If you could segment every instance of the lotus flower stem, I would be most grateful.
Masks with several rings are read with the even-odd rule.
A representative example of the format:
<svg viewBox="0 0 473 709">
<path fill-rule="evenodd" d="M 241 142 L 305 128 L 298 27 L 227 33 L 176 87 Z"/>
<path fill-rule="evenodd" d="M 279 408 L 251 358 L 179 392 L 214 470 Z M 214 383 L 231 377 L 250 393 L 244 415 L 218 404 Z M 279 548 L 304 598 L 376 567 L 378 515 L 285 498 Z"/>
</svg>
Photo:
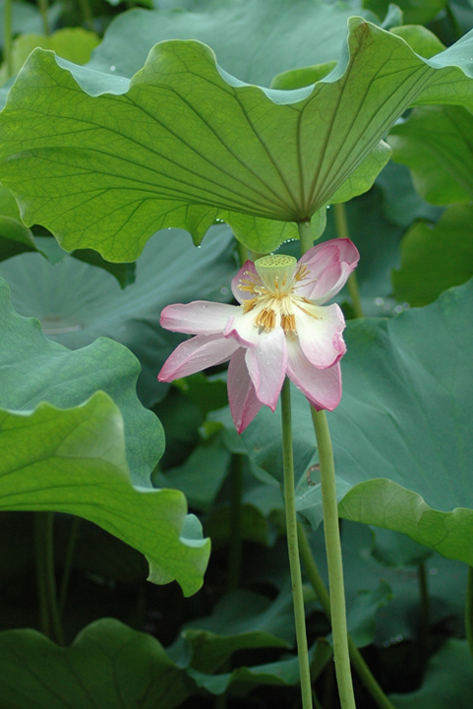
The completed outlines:
<svg viewBox="0 0 473 709">
<path fill-rule="evenodd" d="M 298 522 L 298 536 L 300 557 L 308 579 L 328 619 L 331 617 L 330 600 L 328 592 L 321 577 L 308 542 L 304 526 Z M 380 709 L 395 709 L 394 707 L 371 672 L 362 655 L 356 646 L 349 634 L 348 636 L 348 644 L 350 659 L 360 678 L 376 703 Z"/>
<path fill-rule="evenodd" d="M 473 568 L 469 565 L 468 570 L 467 588 L 466 599 L 465 617 L 466 635 L 470 652 L 473 658 Z"/>
<path fill-rule="evenodd" d="M 43 24 L 43 31 L 45 35 L 50 35 L 50 29 L 48 17 L 48 0 L 38 0 L 38 4 Z"/>
<path fill-rule="evenodd" d="M 312 709 L 312 694 L 308 648 L 305 619 L 305 614 L 298 543 L 298 536 L 295 503 L 294 469 L 293 456 L 291 413 L 290 381 L 286 378 L 281 391 L 282 437 L 284 477 L 284 493 L 288 550 L 293 597 L 297 646 L 299 660 L 302 702 L 303 709 Z"/>
<path fill-rule="evenodd" d="M 230 484 L 231 488 L 230 493 L 231 498 L 230 519 L 230 541 L 229 552 L 228 579 L 227 583 L 229 592 L 239 587 L 241 569 L 242 553 L 242 504 L 243 482 L 243 470 L 244 456 L 235 454 L 233 455 L 230 467 Z"/>
<path fill-rule="evenodd" d="M 318 411 L 311 406 L 312 417 L 316 435 L 319 454 L 325 539 L 329 579 L 331 619 L 333 638 L 335 667 L 341 705 L 342 709 L 355 709 L 355 702 L 351 674 L 348 644 L 344 587 L 341 548 L 333 455 L 330 435 L 325 410 Z"/>
<path fill-rule="evenodd" d="M 40 609 L 41 630 L 45 635 L 59 644 L 63 645 L 63 635 L 58 602 L 54 568 L 53 534 L 54 518 L 54 512 L 36 512 L 34 517 L 35 521 L 35 533 L 36 563 Z"/>
<path fill-rule="evenodd" d="M 365 317 L 361 303 L 356 273 L 352 272 L 348 278 L 347 282 L 347 286 L 352 302 L 353 311 L 356 318 L 360 318 Z M 344 203 L 333 204 L 336 229 L 338 238 L 349 238 L 349 232 L 345 206 Z"/>
</svg>

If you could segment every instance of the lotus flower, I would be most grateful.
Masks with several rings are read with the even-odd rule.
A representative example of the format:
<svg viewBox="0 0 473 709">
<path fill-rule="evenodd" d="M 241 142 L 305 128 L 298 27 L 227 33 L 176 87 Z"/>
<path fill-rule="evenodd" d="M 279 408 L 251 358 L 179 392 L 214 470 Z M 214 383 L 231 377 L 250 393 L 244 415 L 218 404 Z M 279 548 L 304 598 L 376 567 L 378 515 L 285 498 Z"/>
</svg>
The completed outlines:
<svg viewBox="0 0 473 709">
<path fill-rule="evenodd" d="M 177 347 L 162 367 L 157 379 L 168 382 L 228 361 L 228 394 L 232 417 L 239 434 L 245 429 L 264 404 L 274 411 L 286 375 L 299 388 L 316 409 L 334 410 L 341 398 L 341 374 L 339 362 L 346 350 L 342 334 L 346 323 L 338 304 L 322 306 L 341 289 L 359 261 L 358 251 L 349 239 L 335 239 L 313 247 L 298 261 L 290 256 L 275 254 L 258 259 L 255 263 L 247 261 L 232 281 L 232 291 L 239 305 L 202 301 L 167 306 L 162 312 L 160 324 L 167 330 L 196 335 Z"/>
</svg>

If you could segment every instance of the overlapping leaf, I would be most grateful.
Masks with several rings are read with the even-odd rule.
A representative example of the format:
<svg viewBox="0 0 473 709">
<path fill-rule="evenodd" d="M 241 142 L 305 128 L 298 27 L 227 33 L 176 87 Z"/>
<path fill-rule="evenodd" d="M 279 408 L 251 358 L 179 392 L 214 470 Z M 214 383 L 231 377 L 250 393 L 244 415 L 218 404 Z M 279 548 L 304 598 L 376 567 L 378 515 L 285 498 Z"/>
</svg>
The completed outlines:
<svg viewBox="0 0 473 709">
<path fill-rule="evenodd" d="M 227 300 L 230 292 L 230 280 L 235 271 L 235 261 L 230 247 L 232 238 L 228 228 L 221 224 L 212 228 L 201 249 L 196 249 L 187 233 L 174 230 L 161 232 L 150 240 L 142 257 L 137 263 L 136 282 L 123 291 L 109 274 L 67 256 L 54 266 L 39 255 L 30 254 L 25 258 L 13 259 L 0 266 L 0 275 L 8 281 L 12 290 L 12 304 L 21 315 L 39 318 L 45 335 L 72 349 L 88 346 L 99 336 L 110 337 L 128 347 L 139 358 L 142 368 L 138 381 L 138 390 L 141 401 L 148 407 L 163 397 L 169 385 L 157 383 L 157 373 L 175 345 L 180 341 L 179 336 L 161 329 L 158 324 L 162 308 L 172 302 L 187 302 L 198 299 Z"/>
<path fill-rule="evenodd" d="M 266 252 L 288 236 L 287 224 L 309 219 L 330 201 L 344 200 L 367 190 L 388 157 L 380 138 L 406 107 L 416 102 L 473 104 L 470 55 L 473 33 L 430 61 L 419 58 L 402 39 L 358 18 L 351 18 L 347 51 L 332 74 L 313 86 L 293 92 L 273 92 L 241 84 L 218 68 L 211 51 L 200 43 L 171 41 L 154 46 L 143 69 L 131 81 L 95 72 L 58 60 L 47 52 L 36 49 L 19 76 L 0 119 L 3 138 L 0 177 L 18 196 L 26 224 L 37 221 L 51 229 L 66 249 L 91 247 L 110 260 L 134 260 L 152 232 L 167 226 L 185 227 L 198 242 L 218 215 L 232 225 L 232 214 L 237 214 L 234 227 L 239 237 L 255 250 Z M 241 230 L 241 214 L 253 220 L 274 220 L 274 230 L 260 239 L 257 227 L 249 239 Z"/>
<path fill-rule="evenodd" d="M 473 331 L 468 325 L 473 307 L 473 284 L 471 280 L 467 285 L 445 292 L 436 303 L 421 309 L 412 309 L 391 320 L 370 320 L 349 323 L 346 335 L 348 351 L 342 362 L 344 392 L 341 404 L 329 417 L 334 446 L 340 515 L 353 520 L 399 531 L 451 558 L 473 564 L 473 488 L 471 474 L 473 451 L 470 423 L 473 416 L 471 364 L 473 356 Z M 316 527 L 322 518 L 316 447 L 306 400 L 296 389 L 293 397 L 295 462 L 296 474 L 300 477 L 296 501 L 300 513 Z M 281 479 L 280 421 L 264 407 L 242 437 L 256 467 Z"/>
<path fill-rule="evenodd" d="M 146 555 L 150 564 L 150 579 L 161 584 L 178 580 L 187 595 L 201 587 L 209 552 L 209 542 L 202 539 L 201 528 L 196 519 L 187 515 L 187 505 L 183 494 L 174 490 L 151 490 L 150 476 L 160 457 L 164 444 L 161 426 L 157 418 L 138 403 L 135 387 L 139 366 L 133 355 L 123 346 L 103 338 L 86 348 L 73 352 L 43 337 L 37 321 L 23 319 L 11 309 L 7 284 L 2 279 L 0 318 L 2 337 L 0 345 L 0 396 L 3 455 L 0 467 L 0 506 L 6 510 L 55 510 L 79 515 L 100 525 Z"/>
</svg>

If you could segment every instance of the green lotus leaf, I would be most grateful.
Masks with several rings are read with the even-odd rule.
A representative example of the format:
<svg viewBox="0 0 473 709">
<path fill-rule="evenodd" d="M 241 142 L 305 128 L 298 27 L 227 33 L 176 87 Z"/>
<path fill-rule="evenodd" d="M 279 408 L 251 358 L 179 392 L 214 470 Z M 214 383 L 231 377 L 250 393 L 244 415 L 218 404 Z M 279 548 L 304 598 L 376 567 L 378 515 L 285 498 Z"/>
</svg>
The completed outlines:
<svg viewBox="0 0 473 709">
<path fill-rule="evenodd" d="M 446 289 L 464 283 L 473 276 L 473 209 L 471 205 L 454 205 L 446 210 L 437 224 L 433 225 L 420 222 L 415 225 L 404 235 L 401 246 L 401 268 L 392 272 L 393 287 L 398 300 L 404 300 L 415 306 L 422 306 L 432 302 Z"/>
<path fill-rule="evenodd" d="M 405 24 L 425 24 L 434 19 L 447 3 L 447 0 L 398 0 L 396 3 L 403 12 L 404 20 Z M 390 6 L 389 0 L 366 0 L 362 3 L 365 7 L 376 13 L 379 17 L 383 18 Z"/>
<path fill-rule="evenodd" d="M 471 162 L 471 156 L 473 149 L 473 117 L 470 112 L 459 106 L 432 106 L 415 109 L 406 121 L 392 128 L 389 138 L 389 142 L 393 149 L 393 159 L 407 166 L 411 171 L 414 184 L 420 195 L 432 204 L 445 205 L 454 202 L 470 202 L 473 194 L 473 170 Z"/>
<path fill-rule="evenodd" d="M 138 381 L 138 391 L 141 401 L 149 407 L 165 395 L 170 385 L 157 383 L 157 373 L 181 337 L 160 328 L 159 319 L 162 308 L 172 302 L 189 302 L 197 299 L 228 300 L 230 281 L 237 269 L 231 248 L 232 236 L 227 226 L 219 225 L 211 228 L 202 248 L 196 249 L 187 233 L 175 230 L 158 233 L 148 243 L 142 257 L 137 263 L 135 283 L 122 290 L 110 274 L 65 255 L 62 261 L 53 265 L 38 254 L 25 254 L 0 265 L 0 275 L 9 282 L 12 292 L 12 304 L 22 316 L 35 316 L 40 322 L 44 333 L 51 339 L 74 350 L 88 346 L 101 336 L 107 336 L 125 345 L 138 357 L 142 368 Z M 44 238 L 39 245 L 43 249 Z"/>
<path fill-rule="evenodd" d="M 185 11 L 183 0 L 175 8 L 163 8 L 160 12 L 134 9 L 115 18 L 106 30 L 102 44 L 94 53 L 88 66 L 97 71 L 131 78 L 143 65 L 151 48 L 158 42 L 170 39 L 195 39 L 210 46 L 216 54 L 221 67 L 242 81 L 268 87 L 274 75 L 294 68 L 317 64 L 336 59 L 346 36 L 347 19 L 354 13 L 348 5 L 340 3 L 330 5 L 318 0 L 252 0 L 230 0 L 207 3 L 193 11 Z M 376 18 L 371 12 L 357 8 L 357 14 L 376 23 Z"/>
<path fill-rule="evenodd" d="M 342 360 L 343 394 L 341 404 L 328 416 L 334 448 L 340 515 L 345 518 L 405 533 L 412 539 L 448 557 L 473 564 L 473 490 L 470 472 L 473 450 L 470 428 L 473 411 L 471 364 L 473 356 L 473 330 L 468 326 L 473 308 L 473 280 L 462 286 L 446 291 L 435 303 L 420 309 L 411 309 L 390 320 L 372 319 L 349 322 L 346 332 L 348 352 Z M 293 428 L 295 471 L 298 480 L 296 503 L 300 514 L 315 528 L 322 519 L 318 458 L 307 402 L 300 392 L 293 390 Z M 282 463 L 279 416 L 264 408 L 241 437 L 256 469 L 282 480 Z"/>
<path fill-rule="evenodd" d="M 427 666 L 424 680 L 420 689 L 408 694 L 396 694 L 390 695 L 396 709 L 443 709 L 449 706 L 454 706 L 458 709 L 469 709 L 473 688 L 473 665 L 468 643 L 464 640 L 449 638 L 437 653 L 430 660 Z"/>
<path fill-rule="evenodd" d="M 158 640 L 148 634 L 140 633 L 111 618 L 96 621 L 84 628 L 68 648 L 59 647 L 38 632 L 28 629 L 6 631 L 0 634 L 0 688 L 4 705 L 18 709 L 63 709 L 68 706 L 84 709 L 125 706 L 129 709 L 153 709 L 158 706 L 162 709 L 175 709 L 195 690 L 195 685 L 168 656 Z"/>
<path fill-rule="evenodd" d="M 223 213 L 231 226 L 233 213 L 284 223 L 306 221 L 332 199 L 345 199 L 367 189 L 380 169 L 380 162 L 371 155 L 392 123 L 413 103 L 462 103 L 473 106 L 473 87 L 470 58 L 473 32 L 429 61 L 418 57 L 402 39 L 359 18 L 350 18 L 347 50 L 334 71 L 315 85 L 296 91 L 280 92 L 242 84 L 217 66 L 211 49 L 195 41 L 167 41 L 154 46 L 144 67 L 130 81 L 73 65 L 45 51 L 35 49 L 19 76 L 0 119 L 2 135 L 0 178 L 17 195 L 26 225 L 37 222 L 51 229 L 65 249 L 94 248 L 110 261 L 135 260 L 152 232 L 168 226 L 185 227 L 198 243 L 215 219 Z M 266 244 L 244 241 L 249 247 L 267 251 L 278 245 L 284 225 L 278 224 Z"/>
<path fill-rule="evenodd" d="M 187 503 L 181 492 L 169 490 L 136 489 L 132 484 L 127 463 L 123 422 L 119 410 L 107 394 L 98 391 L 91 399 L 77 407 L 61 410 L 47 403 L 40 403 L 34 411 L 22 412 L 0 411 L 0 425 L 4 453 L 0 467 L 0 508 L 6 510 L 58 511 L 78 515 L 97 524 L 145 554 L 150 566 L 149 580 L 161 584 L 177 580 L 186 596 L 195 593 L 202 584 L 209 553 L 209 541 L 187 533 L 191 521 L 187 515 Z"/>
<path fill-rule="evenodd" d="M 141 406 L 136 395 L 136 381 L 139 371 L 139 364 L 134 356 L 122 345 L 102 337 L 88 347 L 74 351 L 49 340 L 42 334 L 39 322 L 33 319 L 26 319 L 17 314 L 10 305 L 9 288 L 4 280 L 0 278 L 0 327 L 2 334 L 0 345 L 0 406 L 5 409 L 20 411 L 31 411 L 40 403 L 46 401 L 59 408 L 68 408 L 80 405 L 97 391 L 102 390 L 109 394 L 122 413 L 124 419 L 128 462 L 134 481 L 141 486 L 151 487 L 150 475 L 163 451 L 164 439 L 161 426 L 155 415 Z"/>
</svg>

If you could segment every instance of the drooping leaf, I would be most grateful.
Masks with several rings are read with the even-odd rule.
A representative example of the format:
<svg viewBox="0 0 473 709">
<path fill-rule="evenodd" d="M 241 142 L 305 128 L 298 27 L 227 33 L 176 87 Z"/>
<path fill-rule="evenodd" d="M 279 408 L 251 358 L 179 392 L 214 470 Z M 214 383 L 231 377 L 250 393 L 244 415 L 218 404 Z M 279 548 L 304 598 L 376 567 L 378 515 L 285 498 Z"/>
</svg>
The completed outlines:
<svg viewBox="0 0 473 709">
<path fill-rule="evenodd" d="M 286 222 L 307 221 L 331 200 L 345 199 L 367 190 L 388 155 L 379 143 L 388 128 L 412 103 L 473 103 L 470 58 L 473 32 L 431 60 L 423 60 L 400 38 L 356 17 L 349 20 L 348 50 L 330 75 L 310 88 L 281 93 L 242 84 L 218 68 L 211 50 L 194 41 L 168 41 L 154 46 L 143 69 L 130 81 L 72 65 L 40 49 L 33 52 L 16 82 L 0 120 L 3 133 L 1 179 L 19 197 L 25 223 L 37 222 L 49 227 L 66 249 L 93 247 L 110 260 L 135 260 L 152 232 L 170 225 L 185 228 L 199 241 L 219 214 L 231 225 L 234 213 L 237 231 L 241 215 L 278 222 L 264 242 L 257 234 L 247 238 L 238 231 L 238 237 L 255 251 L 270 251 L 285 238 Z"/>
<path fill-rule="evenodd" d="M 347 19 L 355 13 L 348 6 L 341 3 L 329 5 L 319 0 L 272 0 L 270 4 L 265 0 L 218 0 L 186 12 L 182 2 L 177 5 L 181 9 L 162 8 L 160 12 L 151 12 L 139 9 L 120 14 L 110 25 L 99 48 L 95 51 L 89 67 L 97 71 L 131 78 L 143 65 L 151 48 L 158 42 L 170 39 L 195 39 L 210 46 L 216 54 L 220 67 L 242 81 L 268 87 L 275 75 L 287 70 L 321 63 L 337 58 L 346 35 Z M 373 13 L 358 9 L 357 14 L 371 21 L 377 21 Z"/>
<path fill-rule="evenodd" d="M 136 267 L 136 282 L 122 291 L 111 275 L 68 256 L 54 266 L 39 255 L 33 254 L 11 260 L 0 266 L 0 275 L 8 281 L 12 290 L 12 304 L 21 315 L 39 318 L 45 335 L 70 348 L 75 349 L 89 345 L 99 336 L 106 336 L 124 344 L 139 358 L 142 368 L 138 383 L 139 396 L 145 405 L 151 405 L 164 396 L 170 385 L 157 383 L 157 375 L 165 360 L 181 338 L 158 327 L 162 308 L 172 302 L 189 302 L 197 299 L 228 300 L 230 281 L 236 269 L 231 247 L 231 235 L 227 227 L 220 225 L 212 228 L 201 249 L 195 249 L 188 234 L 172 230 L 161 232 L 151 239 Z"/>
<path fill-rule="evenodd" d="M 394 126 L 388 140 L 394 151 L 393 158 L 410 168 L 414 184 L 420 195 L 432 204 L 443 205 L 455 202 L 470 202 L 473 194 L 473 171 L 471 157 L 473 150 L 473 117 L 470 112 L 459 106 L 433 106 L 415 109 L 404 123 Z"/>
<path fill-rule="evenodd" d="M 101 338 L 89 347 L 74 352 L 43 337 L 37 321 L 24 319 L 15 313 L 9 303 L 8 287 L 2 279 L 0 313 L 1 341 L 0 398 L 4 453 L 0 481 L 0 500 L 2 508 L 8 510 L 56 510 L 76 514 L 96 523 L 144 553 L 150 562 L 150 579 L 161 584 L 177 579 L 187 595 L 200 588 L 209 552 L 208 540 L 202 540 L 200 525 L 187 515 L 187 504 L 182 493 L 172 490 L 151 490 L 150 476 L 160 457 L 164 443 L 161 426 L 154 414 L 142 407 L 137 399 L 135 385 L 139 367 L 133 355 L 120 344 Z"/>
<path fill-rule="evenodd" d="M 0 409 L 0 425 L 4 454 L 0 468 L 0 508 L 7 510 L 59 511 L 81 516 L 97 524 L 145 554 L 150 565 L 149 580 L 159 584 L 177 580 L 187 596 L 195 593 L 202 584 L 209 553 L 209 542 L 192 534 L 187 537 L 187 506 L 184 496 L 179 491 L 142 489 L 133 487 L 126 459 L 124 428 L 120 412 L 109 396 L 102 392 L 98 392 L 84 404 L 63 411 L 47 403 L 41 403 L 32 411 L 16 412 Z"/>
<path fill-rule="evenodd" d="M 79 633 L 72 645 L 67 648 L 59 647 L 35 630 L 13 630 L 0 633 L 0 684 L 3 704 L 13 709 L 63 709 L 67 706 L 85 709 L 125 706 L 129 709 L 175 709 L 194 691 L 195 686 L 185 673 L 172 662 L 159 642 L 151 635 L 138 632 L 111 618 L 95 621 Z"/>
<path fill-rule="evenodd" d="M 473 276 L 473 209 L 471 205 L 455 205 L 447 209 L 436 226 L 421 222 L 415 224 L 403 237 L 401 248 L 401 268 L 393 271 L 392 278 L 396 297 L 400 300 L 404 300 L 415 306 L 422 306 L 434 301 L 444 290 L 463 283 Z"/>
</svg>

